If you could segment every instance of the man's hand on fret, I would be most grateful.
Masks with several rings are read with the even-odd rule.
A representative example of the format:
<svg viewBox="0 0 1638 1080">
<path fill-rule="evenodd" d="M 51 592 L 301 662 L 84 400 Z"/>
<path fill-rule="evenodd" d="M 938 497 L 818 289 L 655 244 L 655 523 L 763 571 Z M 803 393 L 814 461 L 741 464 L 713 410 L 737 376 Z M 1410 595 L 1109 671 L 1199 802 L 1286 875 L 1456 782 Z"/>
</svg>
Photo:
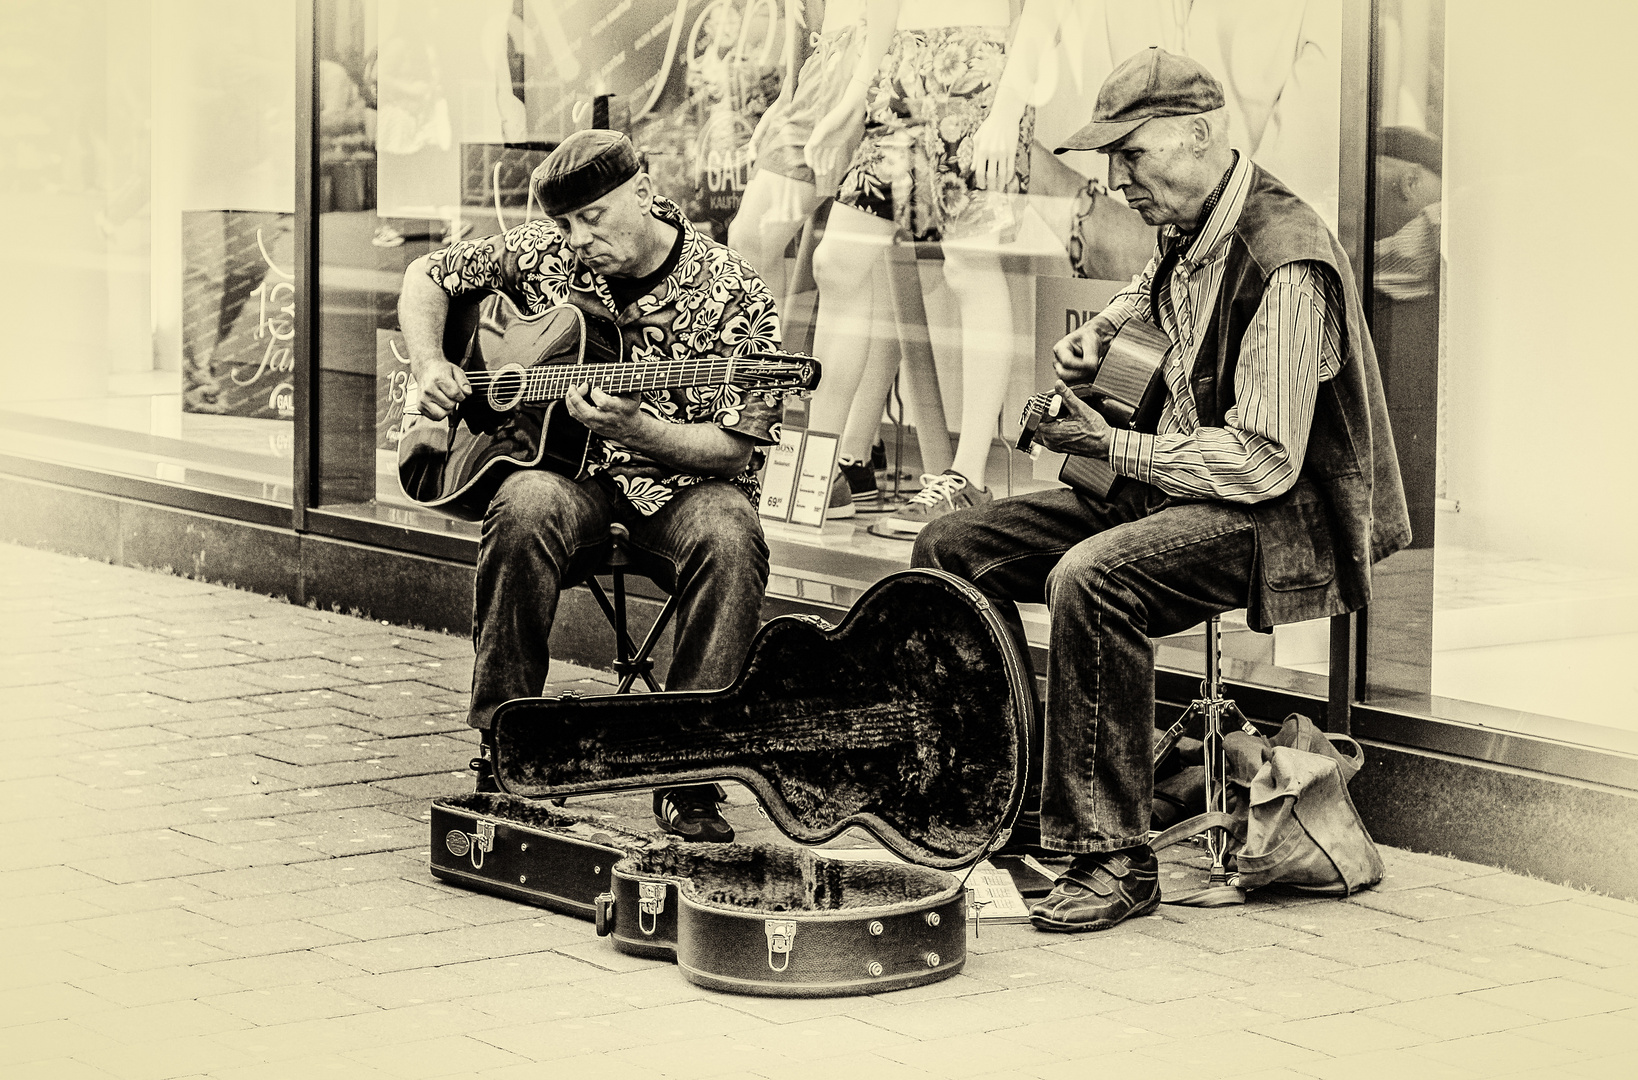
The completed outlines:
<svg viewBox="0 0 1638 1080">
<path fill-rule="evenodd" d="M 1083 382 L 1091 380 L 1118 329 L 1111 320 L 1099 314 L 1062 338 L 1054 346 L 1055 374 L 1065 382 Z"/>
<path fill-rule="evenodd" d="M 645 417 L 640 410 L 640 395 L 612 395 L 588 383 L 569 388 L 564 399 L 569 415 L 600 436 L 629 445 L 631 436 L 644 425 Z"/>
</svg>

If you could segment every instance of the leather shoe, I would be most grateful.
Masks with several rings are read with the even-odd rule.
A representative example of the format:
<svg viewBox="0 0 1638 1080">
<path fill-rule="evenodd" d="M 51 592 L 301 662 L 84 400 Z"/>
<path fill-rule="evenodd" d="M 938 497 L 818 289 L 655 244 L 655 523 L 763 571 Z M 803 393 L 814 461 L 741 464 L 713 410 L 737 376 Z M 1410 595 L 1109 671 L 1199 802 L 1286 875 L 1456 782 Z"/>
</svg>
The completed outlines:
<svg viewBox="0 0 1638 1080">
<path fill-rule="evenodd" d="M 1110 853 L 1081 854 L 1075 857 L 1070 866 L 1057 880 L 1051 894 L 1030 909 L 1030 922 L 1039 929 L 1062 932 L 1080 932 L 1107 929 L 1130 917 L 1147 914 L 1155 910 L 1161 898 L 1158 882 L 1158 863 L 1152 850 L 1144 845 Z"/>
<path fill-rule="evenodd" d="M 727 843 L 734 839 L 734 829 L 721 815 L 719 803 L 726 795 L 718 785 L 712 784 L 654 790 L 653 795 L 653 813 L 660 830 L 689 842 Z"/>
</svg>

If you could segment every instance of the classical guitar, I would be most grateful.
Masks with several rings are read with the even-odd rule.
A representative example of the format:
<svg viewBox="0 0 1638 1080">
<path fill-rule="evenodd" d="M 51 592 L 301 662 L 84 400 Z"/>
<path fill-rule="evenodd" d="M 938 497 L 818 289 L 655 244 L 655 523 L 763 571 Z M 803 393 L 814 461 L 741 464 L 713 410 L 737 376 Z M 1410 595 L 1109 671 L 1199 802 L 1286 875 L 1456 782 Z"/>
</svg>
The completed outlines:
<svg viewBox="0 0 1638 1080">
<path fill-rule="evenodd" d="M 452 309 L 445 327 L 444 354 L 465 371 L 474 391 L 447 419 L 435 421 L 423 417 L 405 432 L 399 443 L 399 479 L 406 496 L 426 507 L 468 520 L 480 520 L 500 483 L 516 469 L 539 467 L 576 477 L 586 467 L 592 433 L 568 415 L 561 403 L 570 388 L 589 383 L 613 394 L 684 387 L 730 384 L 758 392 L 810 390 L 818 385 L 821 367 L 812 357 L 774 352 L 661 361 L 624 361 L 620 332 L 614 323 L 570 304 L 557 305 L 534 315 L 523 315 L 508 296 L 497 292 Z"/>
<path fill-rule="evenodd" d="M 1162 330 L 1135 318 L 1122 325 L 1090 382 L 1076 384 L 1069 389 L 1099 412 L 1114 427 L 1152 433 L 1163 405 L 1166 386 L 1160 369 L 1170 342 Z M 1118 489 L 1121 480 L 1106 460 L 1069 454 L 1060 471 L 1060 480 L 1074 489 L 1101 498 L 1108 498 Z M 1049 391 L 1031 398 L 1023 411 L 1017 450 L 1029 452 L 1041 422 L 1057 417 L 1063 404 L 1058 395 Z"/>
</svg>

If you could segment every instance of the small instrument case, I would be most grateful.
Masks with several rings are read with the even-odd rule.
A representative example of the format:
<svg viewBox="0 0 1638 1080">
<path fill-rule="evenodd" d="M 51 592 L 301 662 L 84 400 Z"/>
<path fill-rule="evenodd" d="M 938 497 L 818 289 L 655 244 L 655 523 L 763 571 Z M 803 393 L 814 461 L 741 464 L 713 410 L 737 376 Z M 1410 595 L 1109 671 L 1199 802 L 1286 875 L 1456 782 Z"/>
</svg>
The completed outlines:
<svg viewBox="0 0 1638 1080">
<path fill-rule="evenodd" d="M 878 992 L 948 978 L 966 963 L 966 897 L 956 874 L 1003 843 L 1022 803 L 1034 700 L 1028 669 L 1010 630 L 985 597 L 967 583 L 939 571 L 910 570 L 883 578 L 834 626 L 810 616 L 776 617 L 759 631 L 735 684 L 719 691 L 518 699 L 495 711 L 493 735 L 493 776 L 506 795 L 466 795 L 433 804 L 433 873 L 454 882 L 595 920 L 622 952 L 675 961 L 688 980 L 721 990 L 779 996 L 823 996 Z M 608 826 L 540 805 L 550 798 L 719 780 L 736 780 L 751 790 L 778 831 L 801 845 L 819 845 L 857 826 L 909 864 L 855 861 L 779 844 L 684 844 Z"/>
<path fill-rule="evenodd" d="M 627 855 L 665 842 L 660 833 L 643 834 L 597 818 L 509 795 L 476 792 L 435 800 L 431 806 L 430 872 L 444 881 L 589 920 L 594 918 L 597 897 L 611 889 L 613 865 Z"/>
</svg>

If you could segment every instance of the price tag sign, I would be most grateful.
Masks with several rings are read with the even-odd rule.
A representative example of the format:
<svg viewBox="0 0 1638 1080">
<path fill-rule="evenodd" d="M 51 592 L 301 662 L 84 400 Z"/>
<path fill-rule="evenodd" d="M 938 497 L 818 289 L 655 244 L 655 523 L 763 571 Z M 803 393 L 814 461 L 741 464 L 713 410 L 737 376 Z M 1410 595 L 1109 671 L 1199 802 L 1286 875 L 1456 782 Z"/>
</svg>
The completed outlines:
<svg viewBox="0 0 1638 1080">
<path fill-rule="evenodd" d="M 767 450 L 767 461 L 762 480 L 759 513 L 761 517 L 777 521 L 789 520 L 795 493 L 804 433 L 801 429 L 786 427 L 781 431 L 781 442 Z"/>
<path fill-rule="evenodd" d="M 802 451 L 796 479 L 796 487 L 789 522 L 818 529 L 823 528 L 839 446 L 839 435 L 811 431 L 804 433 Z"/>
</svg>

